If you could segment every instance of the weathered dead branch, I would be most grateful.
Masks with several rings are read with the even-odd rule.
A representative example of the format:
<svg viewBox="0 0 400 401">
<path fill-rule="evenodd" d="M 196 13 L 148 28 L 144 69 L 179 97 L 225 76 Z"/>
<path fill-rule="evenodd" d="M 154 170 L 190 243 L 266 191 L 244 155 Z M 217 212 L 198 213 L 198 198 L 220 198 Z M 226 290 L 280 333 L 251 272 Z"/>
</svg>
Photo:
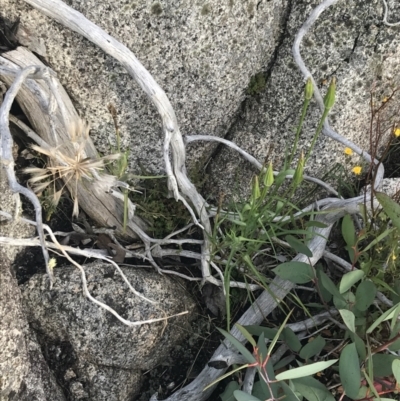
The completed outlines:
<svg viewBox="0 0 400 401">
<path fill-rule="evenodd" d="M 63 151 L 67 152 L 67 156 L 74 157 L 74 149 L 71 136 L 71 129 L 80 119 L 67 94 L 57 79 L 53 77 L 53 84 L 54 94 L 43 80 L 28 79 L 19 92 L 16 98 L 36 133 L 48 146 L 53 147 L 63 143 Z M 123 228 L 123 202 L 108 192 L 98 190 L 98 183 L 94 181 L 83 180 L 78 183 L 77 192 L 80 207 L 101 227 L 115 227 L 118 236 L 136 238 L 138 235 L 133 227 L 128 227 L 125 234 Z M 38 66 L 43 72 L 49 69 L 28 50 L 19 46 L 16 50 L 5 53 L 0 57 L 0 67 L 5 67 L 16 72 L 28 66 Z M 98 154 L 90 138 L 87 137 L 83 151 L 85 156 L 94 160 L 98 159 Z M 11 85 L 15 76 L 3 73 L 0 78 L 7 86 Z M 57 98 L 57 107 L 53 106 L 53 110 L 49 113 L 49 106 L 51 98 Z M 141 228 L 145 227 L 139 218 L 134 217 L 133 222 Z M 66 182 L 67 187 L 71 190 L 72 182 Z"/>
</svg>

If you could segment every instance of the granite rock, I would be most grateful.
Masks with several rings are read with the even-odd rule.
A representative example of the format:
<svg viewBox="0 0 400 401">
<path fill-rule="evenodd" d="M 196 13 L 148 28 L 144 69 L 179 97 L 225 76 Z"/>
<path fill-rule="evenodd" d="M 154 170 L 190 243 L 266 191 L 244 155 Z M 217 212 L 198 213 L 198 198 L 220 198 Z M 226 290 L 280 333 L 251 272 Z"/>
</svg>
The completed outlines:
<svg viewBox="0 0 400 401">
<path fill-rule="evenodd" d="M 155 272 L 134 268 L 122 268 L 129 281 L 136 290 L 146 297 L 158 303 L 153 305 L 137 297 L 131 292 L 122 278 L 111 265 L 95 262 L 84 266 L 87 279 L 88 289 L 92 296 L 113 308 L 124 318 L 131 321 L 145 320 L 168 316 L 185 311 L 190 313 L 163 322 L 153 323 L 130 327 L 123 324 L 109 312 L 94 304 L 83 295 L 82 288 L 81 274 L 78 269 L 71 267 L 55 268 L 55 284 L 51 291 L 46 284 L 47 280 L 44 275 L 35 275 L 22 288 L 24 303 L 30 324 L 41 336 L 42 346 L 49 350 L 49 358 L 59 363 L 66 361 L 56 377 L 64 377 L 63 384 L 69 389 L 73 400 L 86 399 L 100 401 L 129 400 L 139 392 L 141 380 L 141 371 L 151 369 L 167 357 L 171 349 L 184 338 L 190 328 L 189 322 L 193 317 L 195 303 L 178 282 Z"/>
</svg>

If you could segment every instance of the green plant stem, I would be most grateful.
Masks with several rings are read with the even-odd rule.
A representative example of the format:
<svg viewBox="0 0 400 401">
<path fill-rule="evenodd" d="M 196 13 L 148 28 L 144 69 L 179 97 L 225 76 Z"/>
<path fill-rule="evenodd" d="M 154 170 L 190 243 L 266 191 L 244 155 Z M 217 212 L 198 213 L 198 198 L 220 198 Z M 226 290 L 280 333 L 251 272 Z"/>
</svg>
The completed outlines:
<svg viewBox="0 0 400 401">
<path fill-rule="evenodd" d="M 325 108 L 323 114 L 321 118 L 314 136 L 310 147 L 305 158 L 305 166 L 313 150 L 317 139 L 322 131 L 323 125 L 329 113 L 329 109 Z"/>
<path fill-rule="evenodd" d="M 296 132 L 294 144 L 290 155 L 288 164 L 289 168 L 293 160 L 297 148 L 300 135 L 303 125 L 307 111 L 310 101 L 310 99 L 305 99 L 303 103 L 302 113 L 300 119 Z"/>
</svg>

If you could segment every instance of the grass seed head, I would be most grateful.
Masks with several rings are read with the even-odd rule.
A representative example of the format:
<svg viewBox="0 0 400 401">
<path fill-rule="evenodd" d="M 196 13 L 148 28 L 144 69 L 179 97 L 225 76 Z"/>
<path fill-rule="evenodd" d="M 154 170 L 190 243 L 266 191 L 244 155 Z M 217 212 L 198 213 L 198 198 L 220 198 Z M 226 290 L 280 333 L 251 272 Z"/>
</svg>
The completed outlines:
<svg viewBox="0 0 400 401">
<path fill-rule="evenodd" d="M 114 154 L 97 158 L 88 157 L 85 151 L 85 147 L 89 136 L 89 126 L 80 119 L 70 125 L 69 131 L 71 142 L 62 144 L 56 147 L 45 148 L 37 145 L 31 145 L 35 151 L 48 157 L 49 160 L 44 168 L 31 167 L 24 170 L 27 173 L 31 174 L 29 181 L 36 193 L 40 193 L 58 178 L 61 178 L 64 182 L 64 186 L 68 186 L 74 203 L 73 216 L 77 216 L 79 211 L 78 198 L 78 186 L 81 181 L 85 180 L 91 182 L 95 182 L 94 189 L 99 192 L 105 192 L 109 191 L 111 187 L 115 185 L 117 178 L 111 175 L 103 174 L 105 164 L 119 159 L 121 154 Z M 53 191 L 54 195 L 53 204 L 57 205 L 60 199 L 61 191 Z"/>
</svg>

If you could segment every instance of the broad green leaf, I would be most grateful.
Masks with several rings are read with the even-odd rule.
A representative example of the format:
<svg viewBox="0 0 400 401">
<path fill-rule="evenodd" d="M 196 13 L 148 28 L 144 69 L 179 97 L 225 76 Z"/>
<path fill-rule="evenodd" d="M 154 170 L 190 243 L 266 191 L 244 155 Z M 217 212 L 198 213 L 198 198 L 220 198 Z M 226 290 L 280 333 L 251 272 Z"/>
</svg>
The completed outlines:
<svg viewBox="0 0 400 401">
<path fill-rule="evenodd" d="M 235 325 L 237 328 L 250 344 L 254 347 L 256 347 L 256 342 L 251 335 L 244 327 L 237 323 Z"/>
<path fill-rule="evenodd" d="M 366 348 L 364 341 L 355 333 L 352 333 L 351 331 L 350 336 L 351 340 L 353 341 L 356 346 L 356 349 L 360 360 L 365 360 L 367 355 Z"/>
<path fill-rule="evenodd" d="M 325 275 L 327 274 L 321 270 L 320 273 L 320 278 L 322 286 L 327 290 L 333 295 L 339 298 L 343 298 L 337 287 L 329 277 L 329 276 Z"/>
<path fill-rule="evenodd" d="M 289 385 L 288 385 L 284 382 L 282 382 L 280 383 L 285 394 L 285 396 L 284 400 L 287 401 L 300 401 L 299 397 L 295 394 L 295 392 L 291 389 Z"/>
<path fill-rule="evenodd" d="M 372 356 L 373 368 L 373 373 L 374 377 L 383 377 L 390 376 L 392 373 L 392 367 L 393 361 L 398 360 L 400 359 L 400 357 L 397 357 L 393 355 L 385 354 L 375 354 Z"/>
<path fill-rule="evenodd" d="M 398 339 L 387 348 L 391 351 L 396 352 L 400 350 L 400 339 Z"/>
<path fill-rule="evenodd" d="M 361 386 L 361 374 L 358 355 L 355 344 L 352 343 L 345 346 L 340 355 L 339 366 L 339 373 L 342 384 L 347 396 L 353 399 L 357 397 L 359 390 Z"/>
<path fill-rule="evenodd" d="M 285 357 L 278 361 L 274 366 L 274 370 L 278 370 L 282 368 L 290 363 L 295 359 L 295 355 L 292 354 Z"/>
<path fill-rule="evenodd" d="M 229 333 L 222 329 L 218 328 L 219 331 L 224 335 L 226 339 L 230 341 L 235 348 L 244 356 L 249 363 L 253 363 L 257 361 L 256 360 L 255 358 L 249 350 L 234 337 Z"/>
<path fill-rule="evenodd" d="M 400 307 L 400 304 L 397 304 L 382 314 L 367 330 L 366 333 L 369 334 L 384 321 L 391 318 L 391 314 L 394 314 L 396 310 L 396 308 Z"/>
<path fill-rule="evenodd" d="M 303 347 L 300 352 L 300 357 L 306 360 L 307 360 L 320 353 L 324 347 L 326 343 L 326 341 L 320 336 L 318 336 Z"/>
<path fill-rule="evenodd" d="M 339 285 L 339 292 L 342 294 L 347 291 L 356 283 L 361 280 L 364 276 L 365 275 L 363 271 L 359 270 L 353 270 L 343 275 L 343 276 Z"/>
<path fill-rule="evenodd" d="M 373 282 L 369 281 L 370 280 L 365 280 L 358 285 L 356 292 L 356 303 L 355 305 L 358 310 L 362 311 L 366 311 L 372 304 L 375 298 L 377 290 Z"/>
<path fill-rule="evenodd" d="M 261 356 L 261 360 L 264 361 L 267 355 L 267 349 L 265 341 L 265 338 L 263 333 L 262 332 L 258 339 L 257 346 L 258 350 L 258 354 Z"/>
<path fill-rule="evenodd" d="M 300 254 L 304 254 L 306 256 L 312 258 L 313 254 L 309 248 L 302 242 L 298 239 L 292 235 L 288 235 L 284 237 L 289 244 L 296 252 Z"/>
<path fill-rule="evenodd" d="M 400 383 L 400 360 L 398 359 L 394 360 L 393 359 L 392 366 L 392 371 L 395 378 L 398 384 Z"/>
<path fill-rule="evenodd" d="M 289 348 L 293 351 L 297 353 L 301 349 L 302 345 L 296 334 L 288 327 L 287 327 L 282 331 L 283 338 Z"/>
<path fill-rule="evenodd" d="M 250 326 L 244 326 L 249 333 L 256 336 L 260 336 L 262 332 L 263 333 L 265 338 L 272 339 L 274 338 L 278 330 L 275 328 L 271 328 L 260 326 L 252 325 L 248 325 Z"/>
<path fill-rule="evenodd" d="M 376 192 L 376 196 L 382 207 L 384 211 L 389 217 L 392 221 L 394 226 L 400 231 L 400 205 L 384 193 Z"/>
<path fill-rule="evenodd" d="M 346 243 L 349 247 L 353 247 L 356 243 L 356 233 L 353 221 L 350 215 L 345 215 L 342 221 L 342 225 L 341 230 L 342 228 L 342 235 Z"/>
<path fill-rule="evenodd" d="M 334 401 L 335 399 L 327 388 L 321 383 L 317 380 L 311 377 L 303 377 L 305 378 L 296 379 L 292 381 L 292 382 L 295 387 L 295 391 L 298 392 L 309 401 Z"/>
<path fill-rule="evenodd" d="M 255 382 L 252 391 L 252 395 L 262 400 L 266 400 L 270 398 L 271 398 L 269 390 L 267 384 L 263 381 L 265 380 L 260 380 Z"/>
<path fill-rule="evenodd" d="M 317 281 L 316 284 L 318 287 L 318 292 L 323 301 L 324 304 L 329 303 L 332 299 L 332 294 L 322 285 L 321 274 L 323 271 L 322 266 L 318 265 L 315 268 L 317 277 Z"/>
<path fill-rule="evenodd" d="M 318 362 L 289 370 L 279 374 L 276 376 L 276 380 L 284 380 L 301 378 L 307 376 L 315 374 L 335 364 L 338 360 L 336 359 L 334 360 Z"/>
<path fill-rule="evenodd" d="M 364 399 L 366 398 L 370 391 L 369 390 L 366 386 L 361 386 L 358 393 L 356 398 L 354 399 L 359 400 Z"/>
<path fill-rule="evenodd" d="M 222 401 L 235 401 L 234 394 L 233 396 L 234 391 L 239 389 L 240 387 L 237 381 L 230 381 L 221 395 L 220 393 L 220 397 Z"/>
<path fill-rule="evenodd" d="M 235 397 L 237 401 L 261 401 L 260 399 L 253 396 L 240 390 L 236 390 L 235 392 L 234 390 L 234 397 Z"/>
<path fill-rule="evenodd" d="M 355 318 L 354 313 L 348 310 L 344 309 L 340 309 L 339 312 L 344 322 L 348 329 L 354 333 L 355 333 Z"/>
<path fill-rule="evenodd" d="M 339 297 L 333 296 L 333 303 L 334 305 L 338 310 L 343 309 L 348 307 L 347 301 L 341 296 L 339 299 Z"/>
<path fill-rule="evenodd" d="M 312 281 L 314 278 L 314 271 L 313 267 L 306 263 L 294 261 L 290 262 L 284 263 L 280 265 L 273 269 L 274 273 L 283 279 L 290 281 L 297 284 L 303 284 Z"/>
</svg>

